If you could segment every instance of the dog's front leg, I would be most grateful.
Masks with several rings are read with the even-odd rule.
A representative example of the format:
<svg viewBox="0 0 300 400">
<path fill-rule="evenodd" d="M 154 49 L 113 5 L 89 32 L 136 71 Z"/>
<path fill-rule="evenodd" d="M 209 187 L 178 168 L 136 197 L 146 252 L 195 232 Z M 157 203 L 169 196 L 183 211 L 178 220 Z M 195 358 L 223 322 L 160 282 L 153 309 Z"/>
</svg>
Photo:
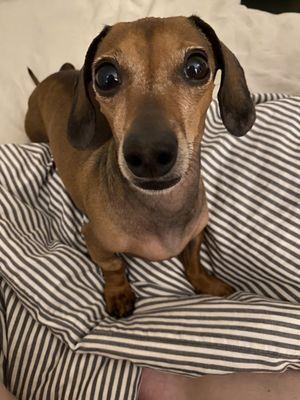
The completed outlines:
<svg viewBox="0 0 300 400">
<path fill-rule="evenodd" d="M 131 314 L 134 308 L 135 296 L 133 291 L 131 288 L 126 276 L 124 260 L 113 253 L 105 250 L 102 247 L 94 232 L 92 225 L 90 224 L 85 225 L 82 231 L 85 237 L 88 250 L 91 257 L 94 262 L 101 267 L 105 282 L 104 291 L 104 297 L 106 304 L 106 309 L 109 314 L 117 318 L 125 317 Z"/>
<path fill-rule="evenodd" d="M 180 254 L 179 257 L 180 261 L 183 263 L 185 270 L 186 276 L 189 281 L 195 289 L 196 293 L 209 294 L 215 296 L 227 296 L 233 293 L 234 291 L 230 286 L 222 281 L 218 278 L 214 276 L 207 273 L 201 264 L 200 259 L 200 253 L 201 245 L 203 238 L 203 230 L 201 233 L 188 243 L 188 244 Z"/>
</svg>

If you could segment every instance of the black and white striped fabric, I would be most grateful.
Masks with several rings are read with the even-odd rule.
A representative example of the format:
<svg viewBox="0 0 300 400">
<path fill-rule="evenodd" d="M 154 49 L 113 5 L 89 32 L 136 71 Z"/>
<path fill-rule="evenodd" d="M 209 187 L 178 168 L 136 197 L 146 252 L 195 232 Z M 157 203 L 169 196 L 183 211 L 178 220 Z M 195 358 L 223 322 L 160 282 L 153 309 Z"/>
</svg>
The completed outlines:
<svg viewBox="0 0 300 400">
<path fill-rule="evenodd" d="M 115 320 L 106 314 L 102 294 L 103 281 L 100 269 L 90 261 L 80 230 L 85 218 L 72 204 L 55 169 L 48 146 L 44 144 L 4 145 L 0 148 L 1 165 L 0 188 L 1 219 L 0 312 L 0 342 L 3 361 L 3 379 L 8 388 L 20 399 L 92 400 L 97 399 L 137 399 L 142 365 L 189 375 L 218 374 L 240 371 L 282 371 L 300 366 L 300 98 L 277 95 L 255 95 L 257 119 L 254 127 L 245 137 L 236 138 L 226 133 L 220 119 L 217 103 L 213 102 L 209 110 L 202 152 L 202 165 L 210 211 L 210 220 L 201 254 L 204 266 L 236 288 L 237 292 L 227 299 L 195 295 L 192 288 L 185 278 L 182 266 L 176 258 L 156 264 L 127 256 L 129 278 L 138 298 L 134 314 L 127 319 Z"/>
</svg>

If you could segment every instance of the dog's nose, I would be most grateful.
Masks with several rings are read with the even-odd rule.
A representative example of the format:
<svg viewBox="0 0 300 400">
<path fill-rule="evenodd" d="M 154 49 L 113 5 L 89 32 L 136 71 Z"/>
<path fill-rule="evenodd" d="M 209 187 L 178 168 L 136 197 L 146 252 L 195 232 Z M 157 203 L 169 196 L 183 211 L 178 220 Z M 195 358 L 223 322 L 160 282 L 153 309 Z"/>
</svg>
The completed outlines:
<svg viewBox="0 0 300 400">
<path fill-rule="evenodd" d="M 161 133 L 156 132 L 152 134 L 142 135 L 138 133 L 130 133 L 125 140 L 123 146 L 123 153 L 128 167 L 135 176 L 142 178 L 158 178 L 168 173 L 174 165 L 176 161 L 178 144 L 177 139 L 174 133 L 170 131 L 166 131 Z"/>
</svg>

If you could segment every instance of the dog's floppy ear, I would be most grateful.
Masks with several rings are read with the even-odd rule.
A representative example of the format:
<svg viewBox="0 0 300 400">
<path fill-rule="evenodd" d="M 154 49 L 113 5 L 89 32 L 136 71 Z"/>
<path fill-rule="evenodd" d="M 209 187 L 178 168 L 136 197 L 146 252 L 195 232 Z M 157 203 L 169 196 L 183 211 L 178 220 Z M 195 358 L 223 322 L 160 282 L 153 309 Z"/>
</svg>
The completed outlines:
<svg viewBox="0 0 300 400">
<path fill-rule="evenodd" d="M 246 82 L 243 69 L 234 55 L 218 38 L 212 27 L 198 17 L 194 15 L 188 18 L 208 39 L 212 46 L 216 62 L 216 68 L 222 70 L 221 84 L 218 95 L 221 117 L 225 126 L 230 133 L 236 136 L 242 136 L 250 130 L 255 120 L 255 108 L 249 91 Z"/>
<path fill-rule="evenodd" d="M 84 64 L 81 70 L 74 88 L 74 97 L 69 117 L 67 129 L 68 137 L 70 142 L 75 148 L 84 149 L 91 147 L 98 146 L 102 144 L 111 137 L 111 133 L 109 125 L 105 117 L 100 111 L 99 106 L 96 102 L 91 85 L 92 81 L 92 63 L 99 43 L 107 34 L 110 28 L 108 25 L 94 39 L 89 47 L 86 55 Z"/>
</svg>

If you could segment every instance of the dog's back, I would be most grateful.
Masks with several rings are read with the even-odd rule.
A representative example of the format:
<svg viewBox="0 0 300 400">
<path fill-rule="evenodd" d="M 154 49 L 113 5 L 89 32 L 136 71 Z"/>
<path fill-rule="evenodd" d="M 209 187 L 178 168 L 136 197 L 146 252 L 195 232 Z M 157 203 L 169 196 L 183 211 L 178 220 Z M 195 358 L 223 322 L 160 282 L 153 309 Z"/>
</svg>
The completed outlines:
<svg viewBox="0 0 300 400">
<path fill-rule="evenodd" d="M 41 82 L 40 83 L 34 73 L 28 67 L 28 72 L 36 86 L 29 99 L 28 104 L 28 108 L 25 119 L 25 130 L 27 135 L 32 142 L 48 142 L 47 130 L 44 123 L 45 115 L 42 115 L 42 109 L 45 113 L 46 103 L 49 103 L 49 98 L 54 87 L 58 85 L 64 89 L 64 92 L 73 95 L 74 85 L 79 72 L 75 70 L 73 65 L 65 62 L 58 72 L 51 75 Z"/>
</svg>

